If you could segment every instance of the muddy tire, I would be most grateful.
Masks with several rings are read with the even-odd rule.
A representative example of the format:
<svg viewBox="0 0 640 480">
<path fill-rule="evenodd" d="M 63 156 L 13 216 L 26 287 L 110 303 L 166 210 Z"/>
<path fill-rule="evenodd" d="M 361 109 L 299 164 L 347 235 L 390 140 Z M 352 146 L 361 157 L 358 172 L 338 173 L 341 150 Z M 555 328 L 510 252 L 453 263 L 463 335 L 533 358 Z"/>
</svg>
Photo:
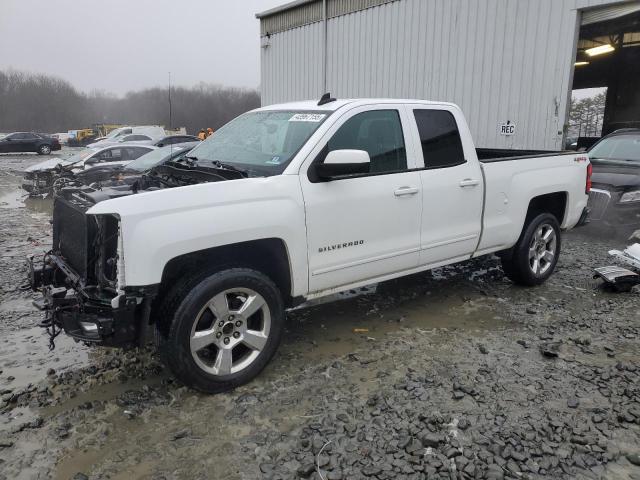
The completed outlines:
<svg viewBox="0 0 640 480">
<path fill-rule="evenodd" d="M 40 145 L 37 149 L 37 153 L 40 155 L 47 155 L 51 153 L 51 148 L 49 145 L 43 144 L 45 145 Z"/>
<path fill-rule="evenodd" d="M 260 272 L 245 268 L 233 268 L 206 275 L 202 275 L 181 281 L 169 296 L 161 313 L 164 317 L 164 328 L 160 328 L 157 338 L 161 356 L 175 376 L 188 386 L 205 393 L 217 393 L 229 390 L 248 382 L 260 373 L 274 355 L 280 342 L 284 325 L 285 313 L 281 293 L 273 282 Z"/>
<path fill-rule="evenodd" d="M 535 286 L 544 283 L 552 274 L 556 266 L 561 250 L 561 241 L 560 228 L 556 217 L 545 212 L 529 220 L 515 246 L 509 251 L 501 255 L 503 270 L 506 276 L 518 285 L 529 286 Z"/>
</svg>

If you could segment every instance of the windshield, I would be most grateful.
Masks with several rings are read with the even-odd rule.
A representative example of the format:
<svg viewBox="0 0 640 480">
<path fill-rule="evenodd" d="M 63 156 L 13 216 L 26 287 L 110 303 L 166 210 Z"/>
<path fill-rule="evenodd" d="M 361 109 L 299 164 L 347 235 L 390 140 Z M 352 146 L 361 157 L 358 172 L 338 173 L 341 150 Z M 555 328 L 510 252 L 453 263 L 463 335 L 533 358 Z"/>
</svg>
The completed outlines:
<svg viewBox="0 0 640 480">
<path fill-rule="evenodd" d="M 105 138 L 109 139 L 113 139 L 121 135 L 123 135 L 127 133 L 131 133 L 130 129 L 122 127 L 111 131 L 109 134 L 107 134 Z"/>
<path fill-rule="evenodd" d="M 152 151 L 129 163 L 126 168 L 142 172 L 150 169 L 157 165 L 158 165 L 169 159 L 174 154 L 181 152 L 185 153 L 190 149 L 183 147 L 168 146 Z"/>
<path fill-rule="evenodd" d="M 86 159 L 90 156 L 98 151 L 98 150 L 92 148 L 88 148 L 83 150 L 64 160 L 65 162 L 72 163 L 80 162 Z"/>
<path fill-rule="evenodd" d="M 197 158 L 199 164 L 205 165 L 209 162 L 215 161 L 238 166 L 247 170 L 250 175 L 273 175 L 281 173 L 293 157 L 327 117 L 327 112 L 291 111 L 262 111 L 248 113 L 237 118 L 220 129 L 190 152 L 190 156 Z"/>
<path fill-rule="evenodd" d="M 605 139 L 594 146 L 589 152 L 589 156 L 593 159 L 617 161 L 625 161 L 629 162 L 640 163 L 640 135 L 620 135 Z"/>
</svg>

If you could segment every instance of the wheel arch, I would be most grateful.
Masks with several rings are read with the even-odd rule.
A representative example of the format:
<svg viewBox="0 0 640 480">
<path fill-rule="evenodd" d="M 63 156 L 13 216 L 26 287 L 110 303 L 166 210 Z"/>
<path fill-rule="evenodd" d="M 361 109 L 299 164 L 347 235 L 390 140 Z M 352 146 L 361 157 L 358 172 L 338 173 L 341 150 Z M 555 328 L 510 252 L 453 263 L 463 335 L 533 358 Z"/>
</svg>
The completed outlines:
<svg viewBox="0 0 640 480">
<path fill-rule="evenodd" d="M 560 191 L 539 195 L 532 198 L 529 203 L 523 229 L 524 230 L 532 219 L 542 213 L 549 213 L 556 217 L 559 225 L 562 225 L 566 217 L 568 200 L 568 193 L 564 191 Z"/>
<path fill-rule="evenodd" d="M 266 238 L 214 247 L 185 254 L 172 258 L 164 267 L 162 274 L 158 298 L 162 299 L 176 282 L 180 278 L 186 275 L 193 276 L 227 268 L 242 267 L 249 268 L 259 271 L 271 279 L 281 291 L 285 305 L 292 305 L 293 280 L 290 257 L 285 241 L 279 238 Z"/>
<path fill-rule="evenodd" d="M 526 230 L 531 221 L 540 214 L 544 213 L 548 213 L 554 216 L 560 225 L 562 225 L 567 215 L 568 201 L 568 193 L 564 191 L 556 191 L 535 196 L 529 200 L 527 207 L 526 213 L 520 224 L 519 230 L 514 231 L 514 243 L 508 248 L 497 252 L 500 257 L 508 257 L 513 253 L 513 249 Z"/>
</svg>

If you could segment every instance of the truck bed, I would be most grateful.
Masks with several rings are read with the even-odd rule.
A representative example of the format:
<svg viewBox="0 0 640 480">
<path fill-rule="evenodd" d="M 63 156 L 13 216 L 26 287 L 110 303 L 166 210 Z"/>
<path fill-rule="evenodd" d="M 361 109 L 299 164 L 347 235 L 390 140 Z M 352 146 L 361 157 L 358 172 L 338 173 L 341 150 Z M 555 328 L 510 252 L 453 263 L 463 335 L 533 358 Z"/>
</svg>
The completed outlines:
<svg viewBox="0 0 640 480">
<path fill-rule="evenodd" d="M 542 157 L 566 155 L 575 155 L 579 152 L 571 151 L 559 151 L 537 150 L 523 150 L 476 148 L 476 151 L 479 161 L 483 163 L 487 163 L 507 161 L 528 159 L 535 157 Z"/>
<path fill-rule="evenodd" d="M 476 255 L 508 248 L 515 244 L 522 231 L 527 214 L 531 198 L 552 194 L 551 203 L 561 205 L 561 210 L 557 212 L 559 224 L 563 228 L 571 228 L 578 222 L 587 203 L 587 198 L 585 194 L 587 167 L 586 155 L 576 152 L 547 152 L 525 155 L 509 156 L 497 156 L 493 155 L 480 161 L 485 184 L 485 198 L 482 236 Z"/>
</svg>

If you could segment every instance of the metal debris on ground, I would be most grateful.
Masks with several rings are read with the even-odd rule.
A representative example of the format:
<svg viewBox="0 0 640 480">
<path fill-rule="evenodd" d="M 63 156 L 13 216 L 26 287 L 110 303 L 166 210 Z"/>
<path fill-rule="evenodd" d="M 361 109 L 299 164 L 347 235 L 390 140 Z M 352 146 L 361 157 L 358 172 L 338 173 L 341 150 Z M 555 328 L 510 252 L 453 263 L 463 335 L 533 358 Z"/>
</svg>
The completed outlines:
<svg viewBox="0 0 640 480">
<path fill-rule="evenodd" d="M 601 278 L 607 286 L 612 287 L 615 291 L 622 292 L 628 292 L 635 286 L 640 284 L 640 274 L 630 269 L 618 266 L 608 266 L 594 269 L 594 278 Z M 615 250 L 608 251 L 609 255 L 630 266 L 634 269 L 640 271 L 640 244 L 637 243 L 630 246 L 623 251 Z"/>
</svg>

